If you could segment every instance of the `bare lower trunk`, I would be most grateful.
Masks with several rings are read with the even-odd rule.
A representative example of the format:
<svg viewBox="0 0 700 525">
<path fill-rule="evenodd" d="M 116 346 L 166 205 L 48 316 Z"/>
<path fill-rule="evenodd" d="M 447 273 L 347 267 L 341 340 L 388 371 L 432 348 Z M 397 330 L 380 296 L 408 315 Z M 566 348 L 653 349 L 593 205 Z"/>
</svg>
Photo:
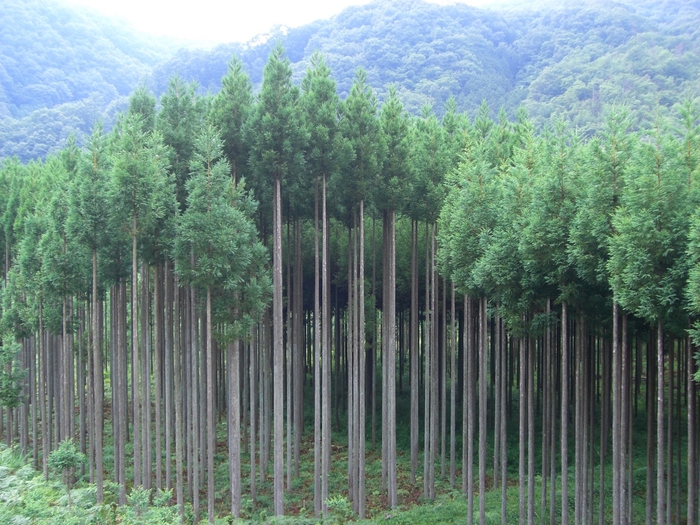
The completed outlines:
<svg viewBox="0 0 700 525">
<path fill-rule="evenodd" d="M 481 297 L 479 304 L 479 492 L 479 521 L 481 525 L 485 524 L 486 463 L 487 425 L 486 409 L 487 410 L 486 396 L 487 392 L 486 378 L 487 370 L 487 351 L 488 347 L 487 334 L 487 297 Z"/>
<path fill-rule="evenodd" d="M 612 483 L 613 503 L 613 525 L 617 525 L 620 523 L 621 501 L 620 489 L 621 479 L 620 473 L 621 459 L 620 455 L 621 435 L 621 416 L 620 365 L 619 332 L 619 320 L 618 305 L 616 301 L 613 304 L 613 331 L 612 354 L 612 406 L 613 410 L 612 421 L 612 437 L 613 455 L 612 459 L 613 479 Z M 601 483 L 604 478 L 601 471 Z M 601 499 L 601 510 L 602 508 L 602 497 Z M 601 494 L 603 487 L 601 484 Z M 605 437 L 607 443 L 607 434 Z"/>
<path fill-rule="evenodd" d="M 318 202 L 319 198 L 318 183 L 318 178 L 316 178 L 315 185 L 314 230 L 314 308 L 313 323 L 314 389 L 314 515 L 318 518 L 321 514 L 322 509 L 321 490 L 321 375 L 321 365 L 320 286 L 319 230 L 319 209 Z"/>
<path fill-rule="evenodd" d="M 359 235 L 360 239 L 359 268 L 359 333 L 358 335 L 359 343 L 358 347 L 359 357 L 358 363 L 359 367 L 358 373 L 359 377 L 358 394 L 359 413 L 358 415 L 359 425 L 357 429 L 359 445 L 358 451 L 359 473 L 358 471 L 359 480 L 358 495 L 360 520 L 365 518 L 365 431 L 365 379 L 366 375 L 365 350 L 365 298 L 364 287 L 365 289 L 364 276 L 365 271 L 364 264 L 364 199 L 360 203 L 360 230 Z"/>
<path fill-rule="evenodd" d="M 419 443 L 419 373 L 418 346 L 419 346 L 418 315 L 418 280 L 417 257 L 417 246 L 418 226 L 417 221 L 412 220 L 411 263 L 411 324 L 410 351 L 410 370 L 411 378 L 410 382 L 411 416 L 410 430 L 411 440 L 411 481 L 415 484 L 418 463 Z"/>
<path fill-rule="evenodd" d="M 214 458 L 216 439 L 215 430 L 214 407 L 214 365 L 212 331 L 212 309 L 211 286 L 207 286 L 206 309 L 206 393 L 207 437 L 207 474 L 208 518 L 210 523 L 214 524 Z"/>
<path fill-rule="evenodd" d="M 568 397 L 569 389 L 569 373 L 568 366 L 569 360 L 567 303 L 562 301 L 561 328 L 561 346 L 562 350 L 561 363 L 561 433 L 560 437 L 561 455 L 562 494 L 561 498 L 562 516 L 562 525 L 568 525 L 569 521 L 568 502 L 568 433 L 569 401 Z"/>
<path fill-rule="evenodd" d="M 324 173 L 322 180 L 322 263 L 321 271 L 322 275 L 322 308 L 321 321 L 322 349 L 321 394 L 322 398 L 321 439 L 322 452 L 321 457 L 322 464 L 321 497 L 324 517 L 327 513 L 326 502 L 329 494 L 328 477 L 330 471 L 331 453 L 331 407 L 330 403 L 331 389 L 330 315 L 331 310 L 330 303 L 330 286 L 329 279 L 330 275 L 328 237 L 328 231 L 329 225 L 327 217 L 326 200 L 326 177 Z"/>
<path fill-rule="evenodd" d="M 132 247 L 132 269 L 131 292 L 131 332 L 132 354 L 132 404 L 133 426 L 133 442 L 134 456 L 133 460 L 134 470 L 134 487 L 142 486 L 142 480 L 141 475 L 142 471 L 141 410 L 140 365 L 138 315 L 138 277 L 137 254 L 136 220 L 134 215 L 133 222 Z"/>
<path fill-rule="evenodd" d="M 92 340 L 94 388 L 94 400 L 93 404 L 94 414 L 93 433 L 94 431 L 95 467 L 96 499 L 98 504 L 102 503 L 104 499 L 103 487 L 104 483 L 103 452 L 103 427 L 104 393 L 104 380 L 102 354 L 98 308 L 97 283 L 97 250 L 93 248 L 92 261 L 93 282 L 92 287 Z"/>
<path fill-rule="evenodd" d="M 231 514 L 236 518 L 240 517 L 241 501 L 241 489 L 240 424 L 241 413 L 240 406 L 240 349 L 241 341 L 237 339 L 228 345 L 227 367 L 229 424 L 229 469 L 231 500 Z"/>
<path fill-rule="evenodd" d="M 527 396 L 526 367 L 527 363 L 525 351 L 525 341 L 522 337 L 519 341 L 520 352 L 519 353 L 519 422 L 519 521 L 521 524 L 525 523 L 526 517 L 526 495 L 525 491 L 526 487 L 525 475 L 526 447 L 526 420 Z"/>
<path fill-rule="evenodd" d="M 388 502 L 390 509 L 398 506 L 397 487 L 396 444 L 396 403 L 395 380 L 395 355 L 396 351 L 395 332 L 395 281 L 396 277 L 395 242 L 395 212 L 391 209 L 387 214 L 389 224 L 388 229 L 389 244 L 388 248 L 389 268 L 389 282 L 387 302 L 387 318 L 388 324 L 386 332 L 388 337 L 385 357 L 388 364 L 387 369 L 387 412 L 386 417 L 389 433 L 387 446 L 388 466 Z"/>
<path fill-rule="evenodd" d="M 663 329 L 661 321 L 657 321 L 657 343 L 656 366 L 657 378 L 656 382 L 657 402 L 656 423 L 657 445 L 657 480 L 656 484 L 657 496 L 657 525 L 664 525 L 666 520 L 664 491 L 665 485 L 664 452 L 664 390 L 665 386 L 664 377 Z"/>
<path fill-rule="evenodd" d="M 456 473 L 456 396 L 457 379 L 458 377 L 456 366 L 456 355 L 457 351 L 456 340 L 456 316 L 455 287 L 454 282 L 451 283 L 450 324 L 450 422 L 450 486 L 454 488 Z M 413 356 L 411 361 L 413 362 Z"/>
<path fill-rule="evenodd" d="M 184 471 L 184 446 L 183 448 L 184 435 L 182 379 L 182 341 L 180 328 L 182 326 L 180 302 L 180 291 L 177 274 L 175 275 L 173 289 L 174 322 L 175 328 L 174 333 L 173 358 L 174 392 L 175 426 L 176 482 L 176 498 L 181 521 L 184 520 L 184 481 L 183 477 Z"/>
<path fill-rule="evenodd" d="M 696 477 L 697 468 L 695 452 L 696 446 L 695 422 L 696 416 L 696 387 L 694 377 L 695 364 L 694 357 L 695 348 L 690 339 L 688 337 L 687 344 L 686 366 L 687 368 L 687 404 L 688 408 L 687 413 L 687 433 L 688 437 L 687 454 L 688 463 L 687 484 L 687 524 L 695 524 L 697 490 L 696 487 L 697 475 Z"/>
<path fill-rule="evenodd" d="M 274 182 L 274 202 L 273 265 L 273 364 L 274 386 L 273 400 L 274 426 L 274 514 L 279 516 L 284 514 L 284 461 L 283 457 L 284 433 L 284 363 L 282 293 L 281 201 L 281 182 L 277 177 Z"/>
</svg>

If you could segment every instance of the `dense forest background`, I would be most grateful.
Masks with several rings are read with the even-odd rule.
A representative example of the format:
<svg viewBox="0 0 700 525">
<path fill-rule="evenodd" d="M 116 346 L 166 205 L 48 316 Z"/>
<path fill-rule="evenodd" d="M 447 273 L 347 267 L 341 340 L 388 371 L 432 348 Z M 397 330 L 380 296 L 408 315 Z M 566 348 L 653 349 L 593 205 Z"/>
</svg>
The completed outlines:
<svg viewBox="0 0 700 525">
<path fill-rule="evenodd" d="M 322 52 L 336 79 L 341 100 L 348 95 L 356 68 L 365 68 L 368 80 L 382 102 L 393 84 L 407 109 L 416 115 L 427 102 L 440 114 L 450 94 L 456 98 L 458 110 L 473 114 L 484 99 L 493 109 L 503 106 L 511 119 L 519 106 L 525 107 L 538 128 L 554 114 L 562 115 L 585 135 L 600 129 L 605 105 L 628 105 L 636 126 L 648 126 L 653 119 L 649 108 L 667 109 L 690 93 L 697 93 L 700 56 L 698 49 L 699 5 L 687 0 L 602 2 L 594 1 L 541 2 L 481 9 L 464 5 L 438 6 L 418 0 L 388 0 L 349 8 L 330 19 L 291 29 L 281 27 L 246 44 L 224 44 L 209 50 L 179 47 L 178 43 L 141 34 L 124 24 L 89 11 L 48 0 L 6 0 L 0 8 L 0 158 L 17 155 L 23 162 L 63 148 L 69 135 L 76 134 L 81 145 L 97 117 L 110 129 L 118 112 L 127 109 L 127 95 L 142 82 L 158 96 L 166 91 L 169 78 L 175 74 L 198 84 L 200 94 L 217 93 L 231 56 L 238 55 L 256 90 L 261 86 L 263 66 L 274 44 L 281 40 L 290 60 L 296 82 L 300 81 L 314 51 Z"/>
</svg>

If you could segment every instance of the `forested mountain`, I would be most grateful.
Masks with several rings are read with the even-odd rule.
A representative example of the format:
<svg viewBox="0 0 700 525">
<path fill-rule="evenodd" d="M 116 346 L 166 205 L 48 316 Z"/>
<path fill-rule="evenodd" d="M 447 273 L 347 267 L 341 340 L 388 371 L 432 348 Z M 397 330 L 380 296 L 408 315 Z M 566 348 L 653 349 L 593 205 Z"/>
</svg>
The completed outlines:
<svg viewBox="0 0 700 525">
<path fill-rule="evenodd" d="M 67 6 L 52 0 L 4 0 L 0 6 L 0 156 L 18 155 L 24 159 L 43 156 L 61 146 L 71 132 L 80 134 L 88 132 L 97 118 L 101 117 L 109 123 L 118 109 L 125 109 L 125 99 L 139 82 L 148 78 L 154 66 L 170 56 L 175 48 L 175 44 L 137 32 L 124 23 L 83 8 Z"/>
<path fill-rule="evenodd" d="M 667 108 L 686 95 L 697 92 L 700 57 L 698 37 L 699 5 L 689 0 L 600 2 L 593 0 L 518 5 L 480 9 L 461 4 L 442 6 L 418 0 L 387 0 L 349 8 L 334 17 L 297 28 L 280 28 L 247 44 L 224 44 L 210 50 L 182 48 L 173 56 L 164 42 L 139 34 L 128 27 L 83 10 L 61 6 L 49 0 L 9 1 L 0 6 L 0 156 L 18 155 L 22 160 L 39 157 L 64 145 L 69 133 L 86 134 L 98 116 L 109 127 L 117 110 L 125 108 L 123 98 L 142 80 L 146 80 L 157 95 L 166 91 L 170 76 L 178 73 L 184 80 L 197 82 L 201 92 L 217 92 L 232 55 L 240 58 L 256 89 L 261 84 L 263 64 L 277 39 L 283 42 L 298 83 L 314 51 L 321 51 L 330 67 L 342 98 L 347 97 L 356 68 L 363 67 L 381 102 L 393 83 L 408 110 L 417 114 L 424 104 L 431 104 L 439 114 L 449 96 L 455 96 L 458 108 L 473 114 L 484 99 L 493 108 L 504 106 L 511 118 L 521 104 L 540 127 L 556 112 L 588 134 L 601 128 L 603 108 L 612 104 L 629 106 L 637 124 L 646 125 L 654 119 L 652 108 Z"/>
</svg>

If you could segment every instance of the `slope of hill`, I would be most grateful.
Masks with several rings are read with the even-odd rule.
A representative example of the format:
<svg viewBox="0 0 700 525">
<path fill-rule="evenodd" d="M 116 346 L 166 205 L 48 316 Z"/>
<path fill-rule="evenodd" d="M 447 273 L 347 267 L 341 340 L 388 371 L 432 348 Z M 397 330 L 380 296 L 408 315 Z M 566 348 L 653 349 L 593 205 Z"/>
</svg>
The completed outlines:
<svg viewBox="0 0 700 525">
<path fill-rule="evenodd" d="M 4 0 L 0 5 L 0 132 L 0 156 L 17 154 L 24 159 L 44 155 L 56 146 L 71 132 L 83 132 L 90 128 L 96 117 L 114 113 L 108 108 L 122 97 L 127 96 L 140 81 L 148 78 L 154 66 L 170 56 L 173 50 L 168 43 L 136 32 L 126 25 L 83 8 L 63 5 L 51 0 Z"/>
<path fill-rule="evenodd" d="M 449 95 L 456 96 L 459 109 L 472 114 L 484 99 L 494 109 L 503 106 L 511 116 L 522 104 L 540 127 L 554 115 L 561 115 L 589 135 L 599 129 L 607 106 L 626 104 L 639 123 L 646 123 L 682 98 L 700 93 L 699 4 L 691 0 L 629 1 L 572 0 L 554 5 L 549 1 L 480 9 L 461 4 L 437 5 L 418 0 L 381 0 L 367 5 L 351 7 L 331 18 L 293 29 L 280 28 L 248 45 L 226 44 L 210 50 L 182 49 L 171 56 L 167 45 L 88 11 L 60 6 L 51 0 L 7 0 L 0 8 L 0 148 L 0 156 L 17 155 L 24 160 L 42 155 L 61 146 L 70 132 L 85 133 L 99 116 L 109 125 L 116 113 L 125 106 L 125 96 L 144 78 L 157 94 L 165 91 L 170 76 L 177 74 L 200 85 L 202 91 L 217 92 L 231 56 L 240 57 L 255 86 L 259 86 L 269 50 L 276 40 L 282 40 L 299 82 L 314 51 L 322 52 L 332 69 L 341 97 L 347 96 L 357 67 L 364 68 L 381 101 L 391 84 L 395 84 L 406 107 L 416 114 L 424 104 L 432 105 L 439 114 Z"/>
</svg>

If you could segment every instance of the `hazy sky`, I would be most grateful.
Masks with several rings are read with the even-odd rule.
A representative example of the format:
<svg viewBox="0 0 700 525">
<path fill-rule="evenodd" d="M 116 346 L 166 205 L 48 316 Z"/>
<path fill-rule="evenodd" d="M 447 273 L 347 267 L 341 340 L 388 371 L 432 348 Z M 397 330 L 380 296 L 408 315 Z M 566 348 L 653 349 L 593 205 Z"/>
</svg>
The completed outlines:
<svg viewBox="0 0 700 525">
<path fill-rule="evenodd" d="M 138 30 L 155 34 L 179 37 L 188 40 L 211 43 L 232 42 L 245 42 L 279 24 L 294 27 L 333 16 L 349 5 L 368 4 L 369 0 L 158 0 L 63 0 L 69 3 L 89 6 L 108 15 L 126 19 Z M 435 3 L 448 4 L 459 2 L 482 6 L 491 0 L 428 0 Z"/>
</svg>

